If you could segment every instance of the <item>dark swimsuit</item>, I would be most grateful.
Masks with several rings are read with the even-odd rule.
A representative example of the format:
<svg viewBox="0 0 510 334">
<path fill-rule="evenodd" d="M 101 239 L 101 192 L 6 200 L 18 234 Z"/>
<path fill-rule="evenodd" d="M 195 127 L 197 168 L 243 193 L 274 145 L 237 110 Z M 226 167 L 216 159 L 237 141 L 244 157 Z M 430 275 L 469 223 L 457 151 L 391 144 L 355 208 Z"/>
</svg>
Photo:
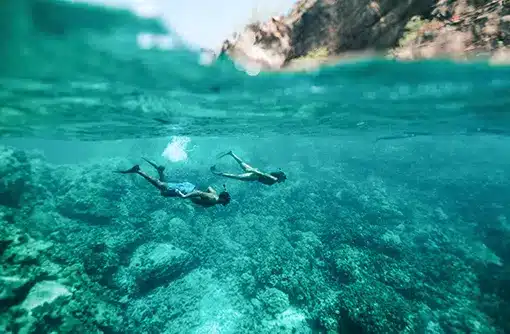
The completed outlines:
<svg viewBox="0 0 510 334">
<path fill-rule="evenodd" d="M 278 180 L 274 180 L 270 178 L 259 176 L 259 177 L 258 181 L 263 184 L 268 185 L 272 185 L 276 183 L 277 181 Z"/>
</svg>

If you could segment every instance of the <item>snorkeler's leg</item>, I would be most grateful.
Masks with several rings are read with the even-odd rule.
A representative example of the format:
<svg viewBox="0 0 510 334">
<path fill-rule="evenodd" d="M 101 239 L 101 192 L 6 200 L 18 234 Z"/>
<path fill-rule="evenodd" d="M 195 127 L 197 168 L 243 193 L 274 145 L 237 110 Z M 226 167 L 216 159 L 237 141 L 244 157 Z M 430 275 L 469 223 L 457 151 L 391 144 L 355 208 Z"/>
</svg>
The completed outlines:
<svg viewBox="0 0 510 334">
<path fill-rule="evenodd" d="M 219 158 L 229 155 L 239 164 L 242 169 L 248 172 L 249 171 L 253 171 L 254 169 L 254 168 L 246 163 L 232 151 L 231 150 L 221 155 Z"/>
<path fill-rule="evenodd" d="M 141 170 L 139 165 L 136 165 L 131 168 L 127 170 L 125 170 L 115 171 L 115 172 L 123 174 L 135 174 L 135 173 L 140 175 L 157 188 L 162 191 L 166 190 L 166 185 L 162 182 L 150 176 Z"/>
<path fill-rule="evenodd" d="M 210 169 L 213 174 L 233 179 L 244 181 L 254 181 L 257 177 L 254 173 L 250 172 L 242 174 L 236 174 L 226 173 L 220 172 L 216 170 L 216 166 L 212 166 Z"/>
<path fill-rule="evenodd" d="M 250 172 L 241 174 L 237 174 L 223 173 L 219 172 L 221 173 L 214 173 L 217 175 L 233 179 L 244 181 L 254 181 L 254 174 Z"/>
<path fill-rule="evenodd" d="M 167 190 L 166 184 L 161 181 L 152 177 L 144 172 L 140 170 L 136 173 L 140 175 L 150 183 L 160 190 L 160 191 L 164 191 Z"/>
<path fill-rule="evenodd" d="M 118 170 L 114 172 L 124 174 L 129 174 L 138 173 L 140 170 L 140 166 L 138 165 L 134 165 L 133 167 L 127 170 Z"/>
<path fill-rule="evenodd" d="M 165 167 L 161 165 L 158 166 L 158 165 L 151 161 L 143 157 L 141 158 L 143 159 L 148 163 L 154 168 L 155 168 L 158 173 L 159 179 L 161 182 L 165 182 L 165 178 L 164 173 Z"/>
</svg>

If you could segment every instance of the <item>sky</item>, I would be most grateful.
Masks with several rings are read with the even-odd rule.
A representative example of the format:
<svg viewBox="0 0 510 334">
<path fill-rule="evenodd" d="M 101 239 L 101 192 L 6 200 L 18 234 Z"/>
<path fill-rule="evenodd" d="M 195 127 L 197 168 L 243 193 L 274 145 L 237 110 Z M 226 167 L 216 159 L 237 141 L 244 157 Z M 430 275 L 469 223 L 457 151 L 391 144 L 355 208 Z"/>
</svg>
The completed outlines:
<svg viewBox="0 0 510 334">
<path fill-rule="evenodd" d="M 234 32 L 239 31 L 248 23 L 258 19 L 263 20 L 273 15 L 285 14 L 297 0 L 68 0 L 84 2 L 95 3 L 132 9 L 136 14 L 161 18 L 168 28 L 172 29 L 189 43 L 194 46 L 215 49 L 219 48 L 222 42 Z"/>
</svg>

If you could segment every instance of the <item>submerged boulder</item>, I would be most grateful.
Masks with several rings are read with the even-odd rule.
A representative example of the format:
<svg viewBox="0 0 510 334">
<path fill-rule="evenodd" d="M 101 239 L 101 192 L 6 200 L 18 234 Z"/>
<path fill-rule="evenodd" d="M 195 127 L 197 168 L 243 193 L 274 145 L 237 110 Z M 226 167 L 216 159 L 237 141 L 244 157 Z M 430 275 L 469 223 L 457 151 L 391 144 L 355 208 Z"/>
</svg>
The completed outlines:
<svg viewBox="0 0 510 334">
<path fill-rule="evenodd" d="M 285 333 L 308 334 L 313 333 L 307 322 L 306 315 L 301 311 L 297 309 L 290 307 L 283 312 L 276 315 L 274 319 L 263 319 L 262 324 L 264 329 L 263 333 Z"/>
<path fill-rule="evenodd" d="M 53 302 L 57 299 L 61 297 L 66 297 L 71 296 L 71 293 L 67 287 L 55 281 L 43 281 L 36 284 L 30 291 L 28 295 L 24 301 L 21 306 L 24 309 L 30 314 L 34 309 L 47 303 L 51 304 Z"/>
<path fill-rule="evenodd" d="M 120 216 L 119 205 L 121 198 L 125 191 L 126 184 L 123 179 L 115 178 L 110 174 L 114 173 L 105 174 L 104 169 L 104 165 L 98 164 L 88 166 L 84 169 L 78 168 L 72 171 L 73 176 L 62 190 L 60 190 L 57 203 L 57 209 L 63 216 L 96 225 L 104 225 L 108 224 L 116 217 Z"/>
<path fill-rule="evenodd" d="M 118 285 L 132 293 L 136 293 L 143 294 L 158 287 L 181 277 L 191 271 L 196 266 L 197 261 L 191 254 L 172 245 L 167 243 L 151 243 L 153 242 L 139 246 L 132 256 L 128 267 L 122 268 L 117 276 Z"/>
<path fill-rule="evenodd" d="M 25 295 L 27 290 L 32 284 L 30 279 L 18 276 L 19 275 L 0 275 L 0 302 L 2 305 L 1 309 L 17 303 L 21 297 Z"/>
<path fill-rule="evenodd" d="M 270 314 L 275 315 L 284 311 L 290 306 L 289 301 L 288 295 L 281 291 L 275 288 L 268 288 L 258 294 L 258 298 L 263 304 L 266 311 Z"/>
<path fill-rule="evenodd" d="M 0 146 L 0 205 L 15 208 L 19 208 L 26 191 L 30 182 L 31 172 L 29 157 L 23 151 Z"/>
<path fill-rule="evenodd" d="M 33 238 L 21 230 L 10 224 L 6 224 L 0 217 L 0 244 L 2 248 L 0 254 L 0 310 L 6 310 L 13 306 L 20 304 L 24 301 L 37 283 L 52 277 L 56 277 L 61 269 L 57 264 L 50 262 L 47 258 L 50 250 L 53 246 L 52 242 L 47 242 Z"/>
<path fill-rule="evenodd" d="M 340 326 L 350 331 L 365 332 L 381 332 L 394 333 L 403 331 L 407 327 L 412 327 L 412 320 L 408 317 L 412 312 L 411 304 L 389 287 L 376 281 L 373 281 L 369 283 L 363 282 L 357 282 L 346 287 L 341 293 L 339 297 L 340 308 L 342 316 L 340 322 Z"/>
</svg>

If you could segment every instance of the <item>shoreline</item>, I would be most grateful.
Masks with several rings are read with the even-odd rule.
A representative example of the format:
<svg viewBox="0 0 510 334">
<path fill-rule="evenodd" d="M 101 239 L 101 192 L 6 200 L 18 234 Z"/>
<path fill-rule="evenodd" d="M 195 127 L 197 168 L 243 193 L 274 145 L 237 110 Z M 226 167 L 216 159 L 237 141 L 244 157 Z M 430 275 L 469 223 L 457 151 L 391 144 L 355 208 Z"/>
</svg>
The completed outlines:
<svg viewBox="0 0 510 334">
<path fill-rule="evenodd" d="M 366 51 L 351 51 L 323 58 L 311 59 L 293 59 L 283 66 L 279 68 L 273 68 L 256 65 L 256 62 L 252 62 L 253 65 L 243 66 L 243 61 L 227 56 L 228 60 L 235 64 L 235 67 L 245 72 L 257 72 L 257 74 L 268 73 L 292 73 L 313 72 L 321 69 L 326 68 L 368 61 L 390 61 L 400 63 L 445 62 L 459 64 L 485 64 L 490 67 L 510 67 L 510 48 L 502 54 L 485 52 L 471 52 L 461 57 L 450 56 L 446 55 L 433 57 L 418 57 L 410 59 L 400 58 L 384 52 Z"/>
</svg>

